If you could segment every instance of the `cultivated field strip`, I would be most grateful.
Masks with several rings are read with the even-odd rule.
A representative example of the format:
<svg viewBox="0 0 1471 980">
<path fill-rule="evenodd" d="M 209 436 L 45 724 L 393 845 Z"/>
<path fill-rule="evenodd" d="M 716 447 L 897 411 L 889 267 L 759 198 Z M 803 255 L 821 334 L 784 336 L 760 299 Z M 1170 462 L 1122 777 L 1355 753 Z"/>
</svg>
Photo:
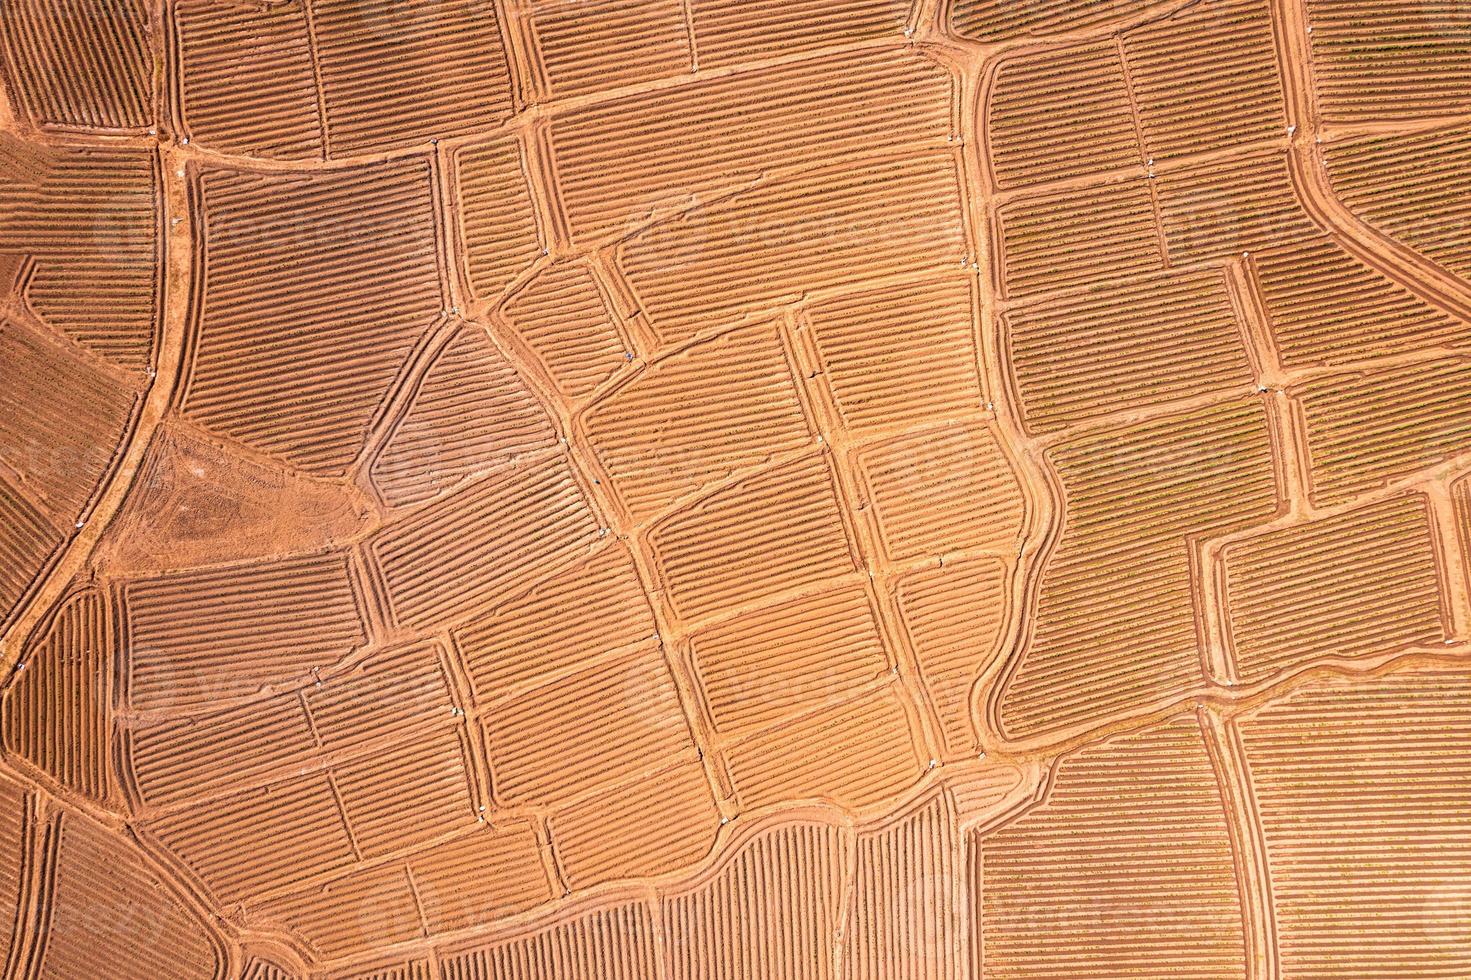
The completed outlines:
<svg viewBox="0 0 1471 980">
<path fill-rule="evenodd" d="M 754 182 L 765 171 L 789 167 L 804 148 L 823 147 L 822 157 L 841 161 L 846 154 L 874 155 L 913 146 L 948 142 L 954 78 L 938 65 L 915 54 L 882 51 L 820 57 L 772 68 L 757 75 L 738 72 L 647 96 L 630 97 L 556 115 L 550 129 L 560 191 L 575 241 L 584 242 L 628 233 L 653 214 L 694 206 Z M 848 79 L 840 86 L 829 83 L 839 72 Z"/>
<path fill-rule="evenodd" d="M 704 204 L 695 201 L 690 211 L 636 234 L 619 250 L 619 263 L 660 341 L 671 344 L 688 338 L 705 325 L 739 318 L 744 310 L 789 303 L 816 289 L 851 289 L 868 284 L 863 270 L 876 267 L 907 276 L 965 266 L 967 249 L 960 217 L 960 176 L 953 152 L 936 148 L 926 153 L 886 159 L 857 171 L 849 166 L 756 185 L 741 193 Z"/>
<path fill-rule="evenodd" d="M 207 171 L 199 178 L 205 216 L 201 298 L 184 414 L 211 428 L 276 455 L 310 474 L 341 474 L 366 442 L 368 426 L 414 346 L 443 309 L 428 166 L 421 159 L 301 176 L 221 170 Z"/>
<path fill-rule="evenodd" d="M 0 250 L 30 256 L 16 284 L 35 316 L 108 362 L 141 375 L 154 361 L 160 302 L 159 161 L 153 152 L 129 148 L 52 149 L 23 145 L 16 151 L 27 159 L 16 160 L 18 174 L 34 167 L 33 176 L 10 183 L 0 194 L 9 210 L 4 228 L 0 228 Z"/>
<path fill-rule="evenodd" d="M 269 159 L 306 160 L 325 158 L 326 146 L 318 90 L 314 80 L 312 45 L 302 1 L 267 5 L 219 4 L 209 0 L 175 0 L 175 17 L 178 100 L 181 127 L 194 144 L 225 153 Z"/>
<path fill-rule="evenodd" d="M 1263 408 L 1256 399 L 1239 399 L 1071 439 L 1048 452 L 1071 506 L 1040 586 L 1032 635 L 1023 655 L 1014 654 L 1004 682 L 992 695 L 992 712 L 1004 733 L 1013 738 L 1063 733 L 1184 697 L 1202 683 L 1189 540 L 1269 521 L 1278 511 L 1278 492 L 1272 468 L 1270 437 Z"/>
<path fill-rule="evenodd" d="M 1471 922 L 1463 895 L 1465 869 L 1471 865 L 1465 714 L 1471 691 L 1464 668 L 1410 672 L 1349 684 L 1341 680 L 1321 682 L 1244 717 L 1238 724 L 1260 817 L 1273 898 L 1283 975 L 1364 976 L 1388 974 L 1453 976 L 1471 969 L 1471 952 L 1463 941 Z M 1405 921 L 1412 922 L 1414 942 L 1405 942 Z M 1416 801 L 1412 808 L 1398 805 L 1406 797 Z"/>
<path fill-rule="evenodd" d="M 926 692 L 940 720 L 947 758 L 964 759 L 977 752 L 977 738 L 971 718 L 970 697 L 973 683 L 999 652 L 1008 603 L 1008 562 L 998 557 L 981 556 L 916 570 L 898 580 L 897 598 L 908 640 L 915 653 Z"/>
<path fill-rule="evenodd" d="M 975 834 L 972 888 L 984 973 L 1018 977 L 1165 975 L 1182 959 L 1204 976 L 1245 976 L 1245 943 L 1227 818 L 1198 722 L 1187 714 L 1159 728 L 1098 744 L 1059 761 L 1041 802 L 998 831 Z"/>
<path fill-rule="evenodd" d="M 506 302 L 501 314 L 548 374 L 559 393 L 568 400 L 580 400 L 617 374 L 634 355 L 592 271 L 585 265 L 565 265 L 546 268 Z"/>
<path fill-rule="evenodd" d="M 537 400 L 478 324 L 462 323 L 429 364 L 403 417 L 399 419 L 371 468 L 375 483 L 391 505 L 402 506 L 420 502 L 456 487 L 459 483 L 515 463 L 519 459 L 555 445 L 555 432 Z"/>
<path fill-rule="evenodd" d="M 1253 262 L 1276 345 L 1287 368 L 1306 368 L 1410 353 L 1438 345 L 1464 344 L 1468 338 L 1466 326 L 1379 273 L 1356 262 L 1328 238 L 1316 238 L 1255 252 Z"/>
<path fill-rule="evenodd" d="M 1467 194 L 1471 156 L 1471 129 L 1462 126 L 1421 132 L 1387 135 L 1343 141 L 1324 150 L 1325 164 L 1334 189 L 1349 210 L 1389 236 L 1464 278 L 1471 276 L 1471 241 L 1465 232 L 1471 215 Z"/>
<path fill-rule="evenodd" d="M 1238 675 L 1247 683 L 1305 667 L 1320 659 L 1370 656 L 1409 647 L 1443 642 L 1446 637 L 1433 535 L 1426 500 L 1408 494 L 1336 516 L 1232 542 L 1223 549 L 1231 639 Z M 1322 567 L 1330 554 L 1342 563 L 1330 589 L 1325 583 Z"/>
<path fill-rule="evenodd" d="M 0 30 L 16 91 L 12 93 L 34 125 L 102 132 L 138 132 L 152 123 L 153 48 L 148 4 L 141 0 L 120 0 L 114 3 L 77 5 L 64 0 L 11 0 L 4 4 Z"/>
<path fill-rule="evenodd" d="M 1006 313 L 1008 357 L 1019 395 L 1023 421 L 1029 431 L 1044 435 L 1120 413 L 1250 384 L 1252 378 L 1240 326 L 1223 276 L 1217 269 L 1147 275 L 1098 284 L 1087 296 L 1060 298 Z"/>
<path fill-rule="evenodd" d="M 886 38 L 897 43 L 904 34 L 911 10 L 911 0 L 689 0 L 688 7 L 699 67 L 703 69 L 738 65 L 758 58 L 785 56 L 818 48 Z"/>
<path fill-rule="evenodd" d="M 1429 2 L 1406 7 L 1386 6 L 1354 0 L 1314 0 L 1306 5 L 1312 32 L 1312 54 L 1317 84 L 1317 98 L 1325 118 L 1330 122 L 1369 123 L 1388 121 L 1415 121 L 1443 114 L 1447 107 L 1471 99 L 1471 67 L 1466 56 L 1465 11 L 1453 2 Z"/>
<path fill-rule="evenodd" d="M 589 3 L 568 4 L 563 0 L 532 0 L 528 7 L 549 95 L 556 97 L 584 95 L 660 77 L 690 72 L 693 67 L 692 48 L 684 0 L 595 0 Z"/>
<path fill-rule="evenodd" d="M 917 425 L 936 417 L 952 417 L 974 412 L 984 401 L 974 327 L 976 298 L 974 282 L 962 274 L 947 274 L 941 277 L 880 289 L 847 293 L 806 307 L 806 319 L 821 362 L 822 375 L 846 430 L 856 434 L 897 425 Z"/>
<path fill-rule="evenodd" d="M 1281 85 L 1272 51 L 1273 37 L 1268 4 L 1262 0 L 1219 0 L 1213 3 L 1188 5 L 1168 17 L 1135 28 L 1123 34 L 1122 47 L 1137 106 L 1144 150 L 1149 160 L 1160 165 L 1189 154 L 1232 150 L 1281 137 L 1287 129 Z"/>
<path fill-rule="evenodd" d="M 494 302 L 544 251 L 519 141 L 504 137 L 467 147 L 455 156 L 463 259 L 471 295 L 483 302 Z"/>
<path fill-rule="evenodd" d="M 766 460 L 810 444 L 813 438 L 776 325 L 765 324 L 694 343 L 665 355 L 605 397 L 597 400 L 582 416 L 581 423 L 594 458 L 619 491 L 625 507 L 636 520 L 664 511 L 669 504 Z"/>
<path fill-rule="evenodd" d="M 59 609 L 36 644 L 29 646 L 22 673 L 8 690 L 1 712 L 5 749 L 65 787 L 105 804 L 115 801 L 111 721 L 117 645 L 106 597 L 95 589 L 76 593 Z"/>
<path fill-rule="evenodd" d="M 0 975 L 137 980 L 962 980 L 1076 977 L 1459 977 L 1467 974 L 1466 642 L 1471 638 L 1466 129 L 1456 107 L 1471 71 L 1454 2 L 1387 7 L 1350 0 L 1033 0 L 457 0 L 417 3 L 0 0 L 0 628 Z"/>
</svg>

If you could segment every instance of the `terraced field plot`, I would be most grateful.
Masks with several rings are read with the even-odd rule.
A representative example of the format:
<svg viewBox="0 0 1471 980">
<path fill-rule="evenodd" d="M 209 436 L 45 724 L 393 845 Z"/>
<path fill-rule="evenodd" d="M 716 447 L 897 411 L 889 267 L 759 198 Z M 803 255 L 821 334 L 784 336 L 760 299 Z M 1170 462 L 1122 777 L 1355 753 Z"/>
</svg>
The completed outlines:
<svg viewBox="0 0 1471 980">
<path fill-rule="evenodd" d="M 0 980 L 1078 980 L 1471 978 L 1471 65 L 1471 9 L 1463 3 L 1360 0 L 0 0 L 0 935 Z"/>
</svg>

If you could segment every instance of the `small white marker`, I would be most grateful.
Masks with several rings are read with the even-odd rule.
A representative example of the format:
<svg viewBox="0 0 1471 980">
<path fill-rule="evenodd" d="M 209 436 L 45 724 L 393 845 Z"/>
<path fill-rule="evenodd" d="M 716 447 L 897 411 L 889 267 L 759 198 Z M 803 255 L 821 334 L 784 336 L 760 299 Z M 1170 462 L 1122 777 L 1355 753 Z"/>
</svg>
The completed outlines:
<svg viewBox="0 0 1471 980">
<path fill-rule="evenodd" d="M 78 520 L 75 524 L 76 529 L 81 529 L 84 525 L 84 521 Z"/>
<path fill-rule="evenodd" d="M 932 758 L 929 762 L 929 769 L 933 770 L 938 767 L 939 763 L 937 759 Z"/>
</svg>

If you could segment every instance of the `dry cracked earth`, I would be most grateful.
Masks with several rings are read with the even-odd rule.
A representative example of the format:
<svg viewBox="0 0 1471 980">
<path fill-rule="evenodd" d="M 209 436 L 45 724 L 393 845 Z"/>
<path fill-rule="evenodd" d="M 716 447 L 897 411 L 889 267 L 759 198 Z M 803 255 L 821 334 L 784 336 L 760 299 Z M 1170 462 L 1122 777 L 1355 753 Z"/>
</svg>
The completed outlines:
<svg viewBox="0 0 1471 980">
<path fill-rule="evenodd" d="M 961 980 L 1471 978 L 1471 5 L 1445 0 L 2 0 L 0 128 L 0 975 L 9 980 Z"/>
</svg>

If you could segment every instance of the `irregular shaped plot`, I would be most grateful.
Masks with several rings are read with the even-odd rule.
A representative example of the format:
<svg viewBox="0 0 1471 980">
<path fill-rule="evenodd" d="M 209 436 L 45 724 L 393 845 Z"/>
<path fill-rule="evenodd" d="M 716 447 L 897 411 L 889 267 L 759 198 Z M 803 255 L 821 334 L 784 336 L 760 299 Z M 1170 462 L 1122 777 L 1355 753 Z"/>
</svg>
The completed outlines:
<svg viewBox="0 0 1471 980">
<path fill-rule="evenodd" d="M 708 202 L 709 198 L 752 183 L 764 170 L 798 167 L 820 146 L 824 159 L 945 142 L 950 134 L 954 82 L 949 73 L 930 61 L 903 52 L 884 51 L 817 58 L 763 71 L 721 76 L 649 94 L 634 95 L 555 116 L 550 132 L 563 199 L 575 241 L 593 241 L 627 232 L 651 214 Z"/>
<path fill-rule="evenodd" d="M 0 478 L 0 611 L 0 621 L 7 624 L 63 542 L 64 534 L 25 500 L 24 496 Z"/>
<path fill-rule="evenodd" d="M 203 291 L 190 376 L 183 400 L 183 412 L 210 428 L 277 455 L 311 474 L 341 475 L 362 450 L 374 417 L 415 345 L 443 309 L 429 171 L 424 160 L 407 159 L 304 176 L 220 170 L 205 171 L 200 180 L 204 220 Z"/>
<path fill-rule="evenodd" d="M 783 342 L 774 327 L 768 324 L 699 341 L 659 360 L 593 406 L 581 418 L 593 454 L 635 519 L 654 515 L 676 501 L 735 474 L 810 443 L 815 436 L 805 415 Z"/>
<path fill-rule="evenodd" d="M 19 170 L 34 169 L 33 179 L 17 180 L 0 191 L 0 201 L 12 209 L 0 229 L 0 250 L 29 254 L 34 260 L 24 264 L 17 284 L 33 312 L 47 324 L 108 361 L 140 375 L 156 358 L 155 344 L 161 305 L 162 256 L 158 158 L 154 150 L 115 148 L 60 149 L 22 143 L 25 160 Z"/>
<path fill-rule="evenodd" d="M 579 264 L 547 268 L 508 301 L 501 313 L 518 335 L 532 351 L 561 394 L 570 400 L 580 399 L 615 375 L 634 355 L 590 269 Z"/>
<path fill-rule="evenodd" d="M 312 46 L 307 27 L 306 0 L 264 5 L 221 3 L 210 0 L 178 0 L 173 7 L 179 46 L 180 113 L 191 142 L 212 149 L 250 156 L 286 159 L 312 159 L 327 155 L 320 103 L 315 82 Z"/>
<path fill-rule="evenodd" d="M 598 525 L 565 458 L 553 456 L 483 479 L 386 527 L 371 540 L 370 554 L 387 596 L 393 621 L 415 629 L 469 616 L 578 555 L 598 539 Z"/>
<path fill-rule="evenodd" d="M 1279 509 L 1267 423 L 1259 402 L 1236 401 L 1180 413 L 1072 440 L 1048 453 L 1061 481 L 1067 509 L 1062 535 L 1043 572 L 1031 639 L 993 700 L 993 713 L 1009 737 L 1056 736 L 1078 726 L 1098 725 L 1186 695 L 1202 683 L 1190 541 L 1269 520 Z"/>
<path fill-rule="evenodd" d="M 809 306 L 807 318 L 823 369 L 823 374 L 844 426 L 851 431 L 918 424 L 937 416 L 952 416 L 975 410 L 984 400 L 976 341 L 974 284 L 957 275 L 939 279 L 846 295 Z"/>
<path fill-rule="evenodd" d="M 1460 359 L 1443 357 L 1395 365 L 1373 372 L 1349 372 L 1320 376 L 1291 390 L 1305 417 L 1313 500 L 1323 503 L 1338 502 L 1411 476 L 1464 451 L 1471 431 L 1471 410 L 1466 399 L 1471 393 L 1471 365 Z"/>
<path fill-rule="evenodd" d="M 1092 977 L 1103 978 L 1166 977 L 1187 962 L 1194 976 L 1245 977 L 1246 945 L 1230 833 L 1216 778 L 1195 718 L 1187 715 L 1157 729 L 1107 742 L 1066 758 L 1057 766 L 1042 804 L 998 830 L 976 836 L 977 859 L 972 866 L 982 972 L 1012 978 Z"/>
<path fill-rule="evenodd" d="M 482 327 L 469 323 L 460 326 L 438 352 L 415 387 L 411 403 L 371 465 L 375 483 L 393 506 L 412 504 L 435 496 L 465 481 L 515 463 L 519 458 L 556 445 L 556 434 L 543 408 L 506 358 L 495 348 Z"/>
<path fill-rule="evenodd" d="M 0 29 L 7 52 L 12 92 L 35 125 L 113 132 L 141 131 L 152 123 L 153 67 L 148 6 L 141 0 L 109 0 L 105 2 L 69 2 L 65 0 L 8 0 L 0 9 Z"/>
<path fill-rule="evenodd" d="M 620 251 L 620 263 L 661 341 L 678 343 L 714 322 L 738 319 L 743 311 L 789 302 L 817 289 L 839 290 L 868 284 L 868 269 L 876 267 L 909 274 L 959 267 L 967 254 L 960 216 L 960 176 L 955 155 L 942 150 L 764 184 L 739 195 L 701 206 L 635 236 Z"/>
<path fill-rule="evenodd" d="M 976 752 L 976 730 L 972 721 L 970 696 L 976 678 L 998 653 L 1010 601 L 1010 579 L 1006 563 L 998 558 L 980 557 L 914 571 L 899 580 L 897 596 L 909 642 L 918 661 L 925 688 L 939 718 L 947 752 L 953 756 L 969 756 Z"/>
<path fill-rule="evenodd" d="M 1465 233 L 1471 222 L 1471 129 L 1456 127 L 1399 135 L 1382 135 L 1342 141 L 1325 149 L 1324 160 L 1335 192 L 1352 211 L 1391 238 L 1410 246 L 1463 278 L 1471 281 L 1471 237 Z"/>
<path fill-rule="evenodd" d="M 1471 328 L 1425 302 L 1407 289 L 1363 265 L 1329 239 L 1317 238 L 1253 253 L 1252 261 L 1282 364 L 1290 368 L 1345 364 L 1357 360 L 1410 353 L 1442 344 L 1460 344 L 1471 338 Z"/>
<path fill-rule="evenodd" d="M 206 924 L 163 883 L 143 855 L 121 837 L 84 818 L 67 814 L 51 827 L 54 851 L 49 900 L 49 931 L 34 975 L 51 980 L 103 975 L 124 980 L 174 980 L 218 976 L 226 961 L 225 945 L 211 924 Z"/>
<path fill-rule="evenodd" d="M 1141 163 L 1142 158 L 1131 103 L 1117 44 L 1112 41 L 1058 52 L 1053 51 L 1002 61 L 992 82 L 985 121 L 991 159 L 998 184 L 1002 189 L 1092 175 Z"/>
<path fill-rule="evenodd" d="M 105 805 L 114 801 L 111 718 L 116 652 L 113 627 L 104 596 L 95 590 L 80 591 L 66 600 L 22 654 L 23 671 L 6 695 L 3 706 L 4 748 L 65 786 Z"/>
<path fill-rule="evenodd" d="M 131 424 L 135 395 L 118 378 L 51 339 L 16 323 L 0 319 L 0 463 L 8 477 L 24 485 L 28 501 L 47 514 L 53 524 L 63 528 L 75 523 L 98 489 L 98 485 L 111 466 Z"/>
<path fill-rule="evenodd" d="M 1424 498 L 1404 496 L 1324 519 L 1232 543 L 1223 550 L 1230 638 L 1240 680 L 1249 683 L 1306 666 L 1323 658 L 1350 658 L 1389 654 L 1409 646 L 1438 644 L 1445 638 L 1448 626 L 1440 599 L 1440 585 L 1431 518 Z"/>
<path fill-rule="evenodd" d="M 156 430 L 137 480 L 100 545 L 97 562 L 122 570 L 126 574 L 151 575 L 177 568 L 268 560 L 289 552 L 317 553 L 355 535 L 367 522 L 368 503 L 362 495 L 338 482 L 310 478 L 298 471 L 251 458 L 237 447 L 226 448 L 183 421 L 171 421 Z"/>
<path fill-rule="evenodd" d="M 455 154 L 455 161 L 460 213 L 460 232 L 466 276 L 472 293 L 482 301 L 495 301 L 543 253 L 544 247 L 535 207 L 523 163 L 523 150 L 516 138 L 499 138 L 469 146 Z"/>
<path fill-rule="evenodd" d="M 1465 900 L 1467 876 L 1471 874 L 1471 736 L 1465 724 L 1471 690 L 1465 670 L 1405 673 L 1356 682 L 1324 681 L 1254 713 L 1239 723 L 1244 753 L 1259 810 L 1283 976 L 1459 975 L 1471 969 L 1471 909 Z"/>
</svg>

